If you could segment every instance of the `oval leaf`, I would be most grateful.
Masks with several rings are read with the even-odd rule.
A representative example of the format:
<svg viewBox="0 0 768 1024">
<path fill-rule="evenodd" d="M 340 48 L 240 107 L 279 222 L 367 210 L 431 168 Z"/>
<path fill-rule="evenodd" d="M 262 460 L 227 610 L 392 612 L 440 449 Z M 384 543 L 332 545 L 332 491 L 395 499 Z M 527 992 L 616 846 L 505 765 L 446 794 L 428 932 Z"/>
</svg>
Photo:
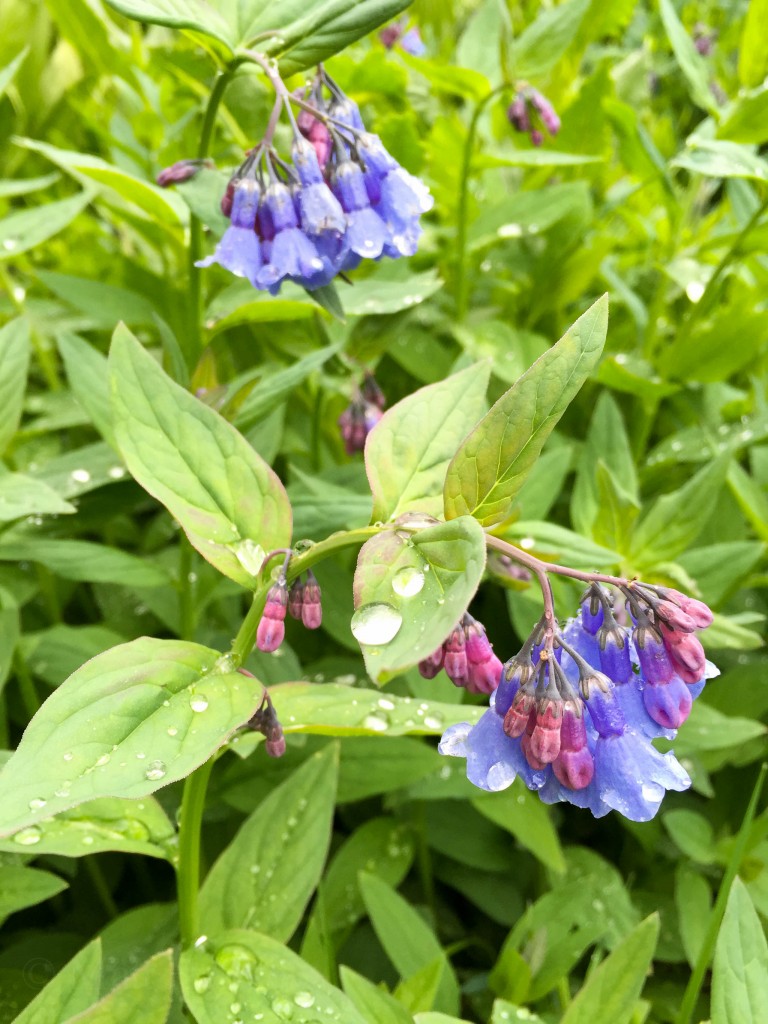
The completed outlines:
<svg viewBox="0 0 768 1024">
<path fill-rule="evenodd" d="M 216 933 L 230 927 L 249 927 L 286 941 L 292 936 L 321 877 L 331 835 L 338 771 L 338 744 L 332 744 L 308 760 L 268 796 L 242 826 L 235 837 L 216 862 L 206 879 L 200 895 L 201 919 L 204 931 Z"/>
<path fill-rule="evenodd" d="M 45 702 L 27 727 L 19 746 L 0 774 L 0 837 L 32 825 L 15 837 L 20 848 L 33 848 L 43 835 L 33 823 L 97 797 L 141 797 L 184 777 L 197 767 L 255 712 L 264 690 L 257 680 L 232 671 L 228 659 L 220 659 L 217 652 L 197 644 L 144 637 L 112 649 L 89 661 L 65 681 Z"/>
<path fill-rule="evenodd" d="M 180 979 L 185 1000 L 198 1024 L 220 1024 L 231 1017 L 233 1003 L 239 1004 L 238 1015 L 244 1021 L 264 1020 L 264 1024 L 291 1019 L 292 1024 L 315 1024 L 320 1020 L 329 1024 L 366 1024 L 351 1002 L 290 949 L 271 938 L 253 931 L 237 929 L 218 934 L 203 945 L 183 952 L 180 963 Z"/>
<path fill-rule="evenodd" d="M 291 510 L 287 495 L 277 476 L 233 426 L 212 409 L 173 382 L 122 324 L 115 331 L 110 355 L 115 437 L 128 468 L 139 483 L 176 517 L 195 548 L 221 572 L 245 586 L 252 586 L 260 561 L 257 545 L 265 551 L 287 546 L 291 538 Z"/>
<path fill-rule="evenodd" d="M 448 470 L 444 494 L 446 519 L 471 514 L 485 527 L 506 519 L 513 501 L 534 464 L 548 436 L 600 359 L 607 331 L 608 307 L 607 296 L 603 296 L 573 324 L 560 341 L 538 359 L 522 377 L 499 399 L 458 450 Z"/>
<path fill-rule="evenodd" d="M 399 532 L 385 531 L 367 541 L 360 551 L 354 579 L 355 616 L 353 632 L 360 643 L 368 672 L 375 682 L 383 682 L 431 654 L 445 639 L 464 613 L 478 586 L 485 566 L 485 537 L 477 522 L 469 516 L 414 532 L 410 537 Z"/>
<path fill-rule="evenodd" d="M 444 380 L 420 389 L 391 408 L 369 434 L 365 449 L 366 468 L 374 500 L 372 519 L 384 521 L 415 509 L 438 517 L 442 512 L 442 489 L 449 464 L 458 446 L 485 410 L 484 398 L 490 373 L 489 362 L 476 364 Z"/>
</svg>

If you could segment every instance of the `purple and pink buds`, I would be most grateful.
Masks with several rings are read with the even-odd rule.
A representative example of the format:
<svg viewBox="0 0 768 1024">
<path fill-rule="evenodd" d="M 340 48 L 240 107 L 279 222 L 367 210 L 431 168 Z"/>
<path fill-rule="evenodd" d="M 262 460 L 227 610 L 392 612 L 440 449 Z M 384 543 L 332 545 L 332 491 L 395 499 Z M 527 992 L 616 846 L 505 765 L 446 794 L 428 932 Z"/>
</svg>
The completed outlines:
<svg viewBox="0 0 768 1024">
<path fill-rule="evenodd" d="M 679 676 L 674 675 L 667 682 L 656 684 L 648 683 L 643 690 L 643 702 L 650 717 L 665 729 L 677 729 L 685 722 L 690 712 L 692 704 L 692 698 L 689 688 Z"/>
<path fill-rule="evenodd" d="M 653 684 L 666 683 L 671 679 L 675 671 L 665 645 L 660 634 L 649 626 L 638 626 L 634 632 L 634 642 L 642 674 L 646 682 Z"/>
<path fill-rule="evenodd" d="M 366 438 L 382 417 L 386 399 L 372 373 L 366 372 L 361 388 L 339 418 L 338 423 L 347 454 L 351 455 L 364 450 Z"/>
<path fill-rule="evenodd" d="M 386 398 L 374 375 L 370 372 L 366 372 L 361 388 L 361 395 L 366 402 L 375 406 L 380 410 L 384 410 L 386 403 Z"/>
<path fill-rule="evenodd" d="M 542 698 L 537 705 L 535 717 L 535 724 L 530 739 L 530 749 L 533 755 L 540 764 L 548 764 L 554 762 L 560 752 L 561 740 L 561 729 L 563 710 L 563 701 L 546 698 Z"/>
<path fill-rule="evenodd" d="M 443 667 L 444 649 L 442 645 L 429 656 L 418 663 L 418 669 L 421 676 L 426 679 L 431 679 L 436 677 Z"/>
<path fill-rule="evenodd" d="M 693 633 L 682 633 L 668 628 L 662 622 L 662 630 L 665 646 L 676 670 L 682 677 L 681 669 L 690 675 L 696 675 L 696 682 L 704 676 L 706 665 L 706 659 L 702 644 Z"/>
<path fill-rule="evenodd" d="M 458 687 L 467 687 L 469 679 L 465 632 L 461 623 L 451 633 L 444 645 L 444 652 L 443 667 L 450 680 Z"/>
<path fill-rule="evenodd" d="M 307 574 L 307 580 L 304 585 L 301 615 L 301 619 L 304 626 L 309 629 L 318 629 L 322 623 L 322 615 L 321 592 L 319 585 L 311 569 Z"/>
<path fill-rule="evenodd" d="M 515 696 L 504 718 L 503 727 L 505 733 L 512 738 L 521 737 L 525 731 L 529 720 L 532 715 L 535 703 L 534 691 L 531 687 L 521 687 Z"/>
<path fill-rule="evenodd" d="M 276 651 L 283 641 L 285 633 L 284 619 L 286 615 L 288 600 L 288 589 L 284 578 L 277 581 L 269 590 L 264 611 L 257 630 L 257 648 L 263 652 L 268 653 Z"/>
<path fill-rule="evenodd" d="M 282 728 L 276 714 L 268 693 L 265 689 L 262 703 L 247 724 L 248 728 L 262 733 L 265 738 L 265 750 L 269 757 L 280 757 L 285 753 L 286 743 Z M 241 670 L 245 674 L 251 674 Z"/>
<path fill-rule="evenodd" d="M 553 764 L 553 772 L 560 783 L 568 789 L 577 790 L 587 788 L 594 776 L 595 766 L 593 757 L 588 746 L 586 726 L 581 706 L 569 701 L 564 704 L 560 736 L 560 751 Z"/>
<path fill-rule="evenodd" d="M 467 687 L 470 692 L 490 694 L 498 687 L 503 666 L 494 652 L 483 625 L 467 614 L 464 621 L 465 645 L 467 668 Z"/>
<path fill-rule="evenodd" d="M 561 126 L 560 119 L 549 100 L 538 91 L 527 85 L 522 85 L 507 110 L 507 118 L 516 131 L 528 134 L 534 146 L 541 146 L 544 141 L 544 135 L 541 126 L 553 137 L 558 134 Z"/>
</svg>

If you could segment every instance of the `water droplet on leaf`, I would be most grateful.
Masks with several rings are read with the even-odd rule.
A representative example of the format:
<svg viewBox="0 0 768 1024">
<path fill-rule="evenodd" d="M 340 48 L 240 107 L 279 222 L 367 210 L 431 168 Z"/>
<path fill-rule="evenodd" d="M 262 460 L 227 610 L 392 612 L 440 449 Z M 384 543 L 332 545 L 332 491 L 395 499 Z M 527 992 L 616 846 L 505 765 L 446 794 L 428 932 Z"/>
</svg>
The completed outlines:
<svg viewBox="0 0 768 1024">
<path fill-rule="evenodd" d="M 402 616 L 393 606 L 383 603 L 372 603 L 359 608 L 354 614 L 351 621 L 351 631 L 359 643 L 367 645 L 387 644 L 396 636 L 402 624 Z"/>
<path fill-rule="evenodd" d="M 20 845 L 25 846 L 33 845 L 39 842 L 41 838 L 41 831 L 33 825 L 20 831 L 12 837 L 14 842 Z"/>
<path fill-rule="evenodd" d="M 151 761 L 145 772 L 145 777 L 150 781 L 158 781 L 166 776 L 167 769 L 165 763 L 159 760 Z"/>
<path fill-rule="evenodd" d="M 405 567 L 397 572 L 392 581 L 392 588 L 399 595 L 406 598 L 414 596 L 422 590 L 425 580 L 424 573 L 415 567 Z"/>
<path fill-rule="evenodd" d="M 194 991 L 201 995 L 206 992 L 210 986 L 211 980 L 211 974 L 205 974 L 194 979 L 193 984 Z"/>
<path fill-rule="evenodd" d="M 29 801 L 29 807 L 32 811 L 43 809 L 46 805 L 46 800 L 41 798 L 35 798 Z"/>
<path fill-rule="evenodd" d="M 208 709 L 208 700 L 203 694 L 194 694 L 190 699 L 190 706 L 193 712 L 201 713 Z"/>
</svg>

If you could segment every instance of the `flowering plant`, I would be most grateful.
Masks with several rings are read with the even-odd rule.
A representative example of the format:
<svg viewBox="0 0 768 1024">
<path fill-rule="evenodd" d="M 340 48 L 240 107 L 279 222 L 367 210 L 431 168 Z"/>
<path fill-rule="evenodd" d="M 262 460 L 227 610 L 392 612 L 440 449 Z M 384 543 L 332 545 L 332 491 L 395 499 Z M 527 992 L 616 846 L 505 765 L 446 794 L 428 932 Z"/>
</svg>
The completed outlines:
<svg viewBox="0 0 768 1024">
<path fill-rule="evenodd" d="M 767 990 L 765 813 L 760 808 L 768 703 L 761 694 L 766 481 L 761 237 L 766 229 L 761 84 L 768 68 L 753 14 L 694 11 L 685 23 L 670 0 L 644 5 L 457 3 L 408 7 L 406 0 L 190 0 L 72 0 L 30 13 L 22 0 L 7 0 L 8 39 L 26 43 L 0 62 L 0 131 L 14 120 L 0 175 L 0 220 L 2 451 L 0 478 L 0 736 L 0 916 L 13 915 L 0 940 L 0 1022 L 395 1024 L 544 1023 L 759 1024 Z"/>
</svg>

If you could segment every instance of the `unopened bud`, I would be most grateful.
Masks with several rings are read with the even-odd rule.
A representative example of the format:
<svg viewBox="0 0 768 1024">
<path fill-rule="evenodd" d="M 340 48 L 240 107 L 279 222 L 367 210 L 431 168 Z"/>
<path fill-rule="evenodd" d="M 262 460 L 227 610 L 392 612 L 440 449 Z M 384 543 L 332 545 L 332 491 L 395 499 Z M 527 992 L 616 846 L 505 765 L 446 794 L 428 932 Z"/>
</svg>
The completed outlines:
<svg viewBox="0 0 768 1024">
<path fill-rule="evenodd" d="M 309 629 L 318 629 L 322 622 L 322 615 L 321 592 L 319 585 L 313 573 L 309 571 L 307 575 L 307 580 L 303 589 L 303 597 L 301 613 L 301 619 L 305 627 Z"/>
<path fill-rule="evenodd" d="M 285 632 L 284 621 L 286 614 L 288 599 L 288 590 L 284 580 L 280 580 L 269 589 L 264 611 L 257 630 L 257 648 L 266 653 L 271 653 L 278 649 L 284 638 Z"/>
<path fill-rule="evenodd" d="M 166 188 L 174 184 L 182 183 L 194 177 L 200 170 L 204 166 L 212 166 L 210 161 L 206 161 L 197 159 L 186 159 L 177 162 L 170 166 L 161 170 L 156 179 L 157 183 L 160 187 Z"/>
<path fill-rule="evenodd" d="M 288 596 L 288 612 L 292 618 L 301 621 L 302 617 L 303 596 L 304 592 L 304 584 L 299 576 L 292 584 Z"/>
<path fill-rule="evenodd" d="M 559 754 L 561 743 L 561 730 L 563 706 L 562 701 L 557 701 L 546 698 L 540 701 L 537 707 L 534 726 L 530 740 L 530 749 L 538 761 L 543 764 L 552 763 Z"/>
<path fill-rule="evenodd" d="M 432 654 L 418 663 L 418 669 L 420 674 L 423 678 L 430 679 L 435 678 L 439 673 L 443 666 L 444 649 L 442 645 Z"/>
<path fill-rule="evenodd" d="M 443 666 L 447 675 L 456 686 L 466 687 L 468 680 L 468 667 L 465 644 L 465 636 L 463 627 L 459 625 L 451 633 L 444 645 L 444 653 Z"/>
</svg>

